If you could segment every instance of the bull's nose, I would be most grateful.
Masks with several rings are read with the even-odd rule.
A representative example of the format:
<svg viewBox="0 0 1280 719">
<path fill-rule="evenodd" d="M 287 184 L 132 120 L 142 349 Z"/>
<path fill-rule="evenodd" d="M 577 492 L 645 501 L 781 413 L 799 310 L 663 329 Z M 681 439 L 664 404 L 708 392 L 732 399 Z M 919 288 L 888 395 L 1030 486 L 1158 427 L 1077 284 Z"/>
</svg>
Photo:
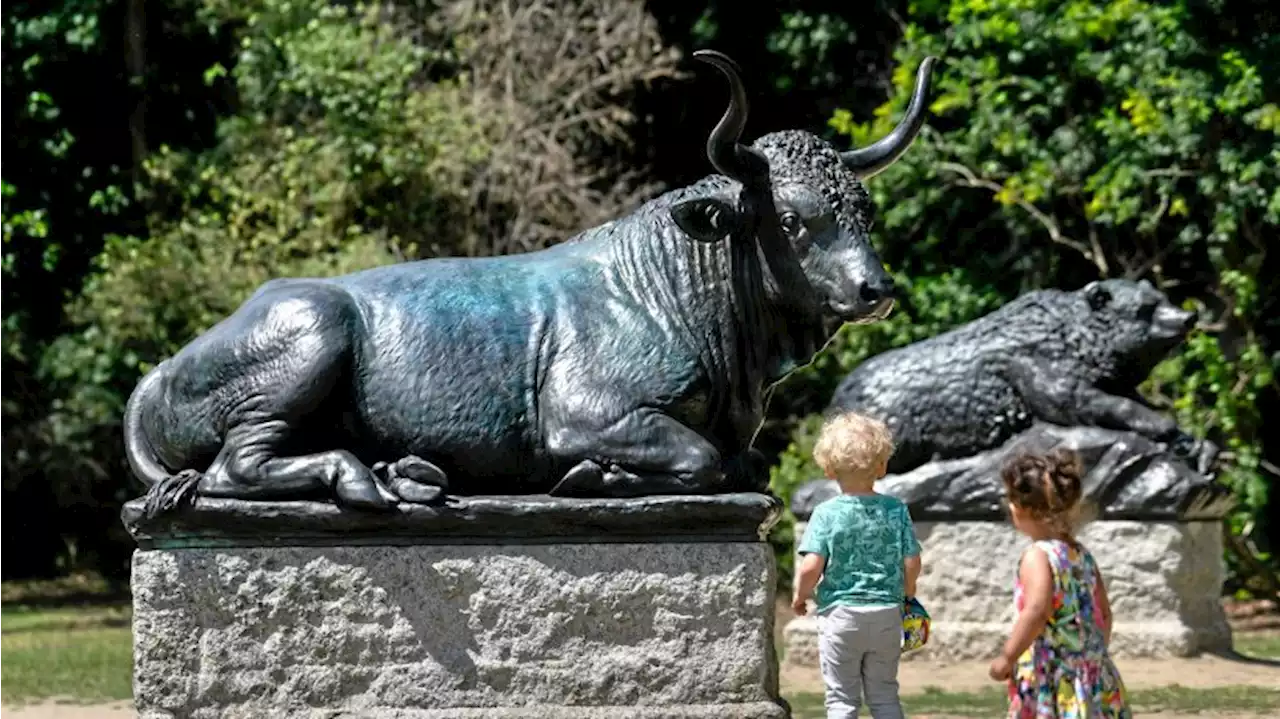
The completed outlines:
<svg viewBox="0 0 1280 719">
<path fill-rule="evenodd" d="M 886 277 L 882 280 L 868 282 L 862 285 L 859 292 L 859 296 L 860 300 L 870 306 L 874 306 L 886 300 L 893 300 L 895 295 L 895 286 L 891 279 Z"/>
</svg>

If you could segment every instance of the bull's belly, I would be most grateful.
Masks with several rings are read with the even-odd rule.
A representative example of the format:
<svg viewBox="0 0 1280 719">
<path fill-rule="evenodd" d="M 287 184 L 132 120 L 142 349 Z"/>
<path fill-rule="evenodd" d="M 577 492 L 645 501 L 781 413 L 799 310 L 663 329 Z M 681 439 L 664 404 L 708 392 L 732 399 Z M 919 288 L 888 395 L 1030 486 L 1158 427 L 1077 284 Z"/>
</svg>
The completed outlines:
<svg viewBox="0 0 1280 719">
<path fill-rule="evenodd" d="M 448 475 L 452 494 L 485 494 L 492 485 L 519 486 L 530 492 L 546 491 L 558 478 L 537 434 L 532 400 L 511 368 L 506 377 L 494 382 L 493 374 L 479 371 L 452 373 L 435 382 L 431 376 L 406 377 L 397 382 L 370 380 L 355 396 L 354 408 L 365 442 L 377 455 L 395 454 L 416 455 L 437 465 Z M 379 455 L 380 460 L 393 461 L 400 457 Z"/>
</svg>

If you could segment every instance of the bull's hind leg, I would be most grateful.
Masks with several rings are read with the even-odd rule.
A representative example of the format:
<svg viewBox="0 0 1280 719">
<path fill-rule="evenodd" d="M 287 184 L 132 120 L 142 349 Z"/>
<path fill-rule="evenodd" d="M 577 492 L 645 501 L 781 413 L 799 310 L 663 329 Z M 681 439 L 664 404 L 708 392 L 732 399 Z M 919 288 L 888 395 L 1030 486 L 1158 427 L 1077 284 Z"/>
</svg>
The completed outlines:
<svg viewBox="0 0 1280 719">
<path fill-rule="evenodd" d="M 720 454 L 706 439 L 675 419 L 652 408 L 643 408 L 602 429 L 589 430 L 579 425 L 566 427 L 550 436 L 549 448 L 556 457 L 579 460 L 549 493 L 559 496 L 627 497 L 664 494 L 690 494 L 715 493 L 725 488 L 725 475 L 721 468 Z"/>
<path fill-rule="evenodd" d="M 350 452 L 340 448 L 288 457 L 306 442 L 308 427 L 323 426 L 336 418 L 317 416 L 332 410 L 350 383 L 353 337 L 360 324 L 357 309 L 341 289 L 317 283 L 291 282 L 278 284 L 260 292 L 237 313 L 235 320 L 208 350 L 208 373 L 224 372 L 235 376 L 225 387 L 231 401 L 223 447 L 202 478 L 198 490 L 201 495 L 249 499 L 288 498 L 330 491 L 342 505 L 378 510 L 394 505 L 397 499 L 378 482 L 373 472 Z"/>
<path fill-rule="evenodd" d="M 341 505 L 364 509 L 385 509 L 394 505 L 398 499 L 378 482 L 373 472 L 347 450 L 336 450 L 292 457 L 273 456 L 273 447 L 279 446 L 289 434 L 287 423 L 277 420 L 241 426 L 234 439 L 230 434 L 224 449 L 201 480 L 198 489 L 201 495 L 245 499 L 290 498 L 311 495 L 320 490 L 331 491 Z"/>
</svg>

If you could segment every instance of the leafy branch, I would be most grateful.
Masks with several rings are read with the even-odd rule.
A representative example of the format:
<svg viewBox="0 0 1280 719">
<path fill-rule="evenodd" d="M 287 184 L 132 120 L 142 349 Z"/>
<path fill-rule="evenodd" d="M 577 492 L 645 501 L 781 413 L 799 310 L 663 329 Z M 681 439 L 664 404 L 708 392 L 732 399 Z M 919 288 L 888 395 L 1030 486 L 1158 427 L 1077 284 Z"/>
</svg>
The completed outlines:
<svg viewBox="0 0 1280 719">
<path fill-rule="evenodd" d="M 1044 228 L 1052 242 L 1069 248 L 1077 252 L 1094 264 L 1102 276 L 1109 275 L 1109 268 L 1095 232 L 1091 230 L 1089 244 L 1070 238 L 1064 234 L 1055 220 L 1030 202 L 1015 194 L 1013 203 L 1027 212 Z M 961 164 L 951 161 L 938 163 L 938 169 L 958 174 L 961 178 L 957 184 L 966 187 L 989 190 L 994 195 L 1004 193 L 1007 188 L 1001 183 L 994 180 L 981 177 L 973 170 Z"/>
</svg>

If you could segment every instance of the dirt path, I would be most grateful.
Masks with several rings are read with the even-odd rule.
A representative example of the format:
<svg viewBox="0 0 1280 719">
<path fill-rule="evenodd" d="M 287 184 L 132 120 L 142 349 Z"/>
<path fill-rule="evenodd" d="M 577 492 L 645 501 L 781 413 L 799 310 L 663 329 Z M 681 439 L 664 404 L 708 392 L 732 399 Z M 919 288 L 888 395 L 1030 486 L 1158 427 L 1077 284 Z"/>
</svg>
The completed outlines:
<svg viewBox="0 0 1280 719">
<path fill-rule="evenodd" d="M 1246 685 L 1271 688 L 1280 687 L 1280 666 L 1208 656 L 1199 658 L 1158 660 L 1142 659 L 1120 660 L 1118 666 L 1129 688 L 1154 688 L 1175 685 L 1191 688 L 1203 688 Z M 981 690 L 994 685 L 986 676 L 986 665 L 981 662 L 950 664 L 914 661 L 901 664 L 899 679 L 904 694 L 919 693 L 930 687 L 950 692 L 968 692 Z M 1 715 L 7 719 L 123 719 L 136 716 L 128 702 L 87 706 L 47 702 L 18 708 L 5 708 Z M 822 692 L 823 686 L 817 669 L 784 665 L 780 675 L 783 692 Z M 1206 714 L 1184 715 L 1159 712 L 1148 715 L 1162 719 L 1180 719 L 1185 716 L 1205 718 Z M 1261 715 L 1239 714 L 1216 714 L 1223 719 L 1262 719 Z M 945 719 L 936 715 L 928 719 Z"/>
<path fill-rule="evenodd" d="M 94 705 L 76 705 L 50 702 L 18 708 L 4 708 L 0 713 L 5 719 L 132 719 L 137 716 L 129 702 Z M 1267 715 L 1243 713 L 1188 714 L 1156 712 L 1143 715 L 1157 719 L 1247 719 L 1273 719 Z M 950 719 L 946 715 L 920 715 L 913 719 Z"/>
<path fill-rule="evenodd" d="M 132 719 L 137 716 L 130 702 L 116 702 L 108 704 L 86 705 L 67 704 L 49 701 L 36 704 L 28 705 L 17 708 L 5 707 L 0 714 L 5 719 Z"/>
<path fill-rule="evenodd" d="M 1212 657 L 1201 657 L 1192 659 L 1170 659 L 1162 660 L 1142 659 L 1116 660 L 1126 686 L 1135 689 L 1179 685 L 1190 688 L 1204 688 L 1241 685 L 1274 688 L 1280 686 L 1280 666 Z M 899 672 L 899 681 L 903 693 L 919 693 L 930 687 L 950 692 L 968 692 L 981 690 L 994 685 L 987 675 L 987 665 L 982 662 L 954 664 L 913 661 L 902 663 Z M 824 686 L 817 668 L 791 666 L 783 664 L 780 681 L 785 691 L 806 691 L 821 692 Z"/>
<path fill-rule="evenodd" d="M 50 703 L 25 707 L 18 709 L 4 709 L 0 715 L 13 719 L 133 719 L 136 715 L 129 704 L 77 706 Z M 1156 719 L 1235 719 L 1274 719 L 1270 716 L 1257 714 L 1221 713 L 1210 715 L 1201 713 L 1195 714 L 1185 714 L 1156 712 L 1143 715 Z M 913 719 L 951 719 L 944 715 L 921 715 Z"/>
<path fill-rule="evenodd" d="M 1190 688 L 1203 688 L 1246 685 L 1273 688 L 1280 687 L 1280 663 L 1205 656 L 1192 659 L 1138 659 L 1116 660 L 1126 686 L 1133 688 L 1149 688 L 1179 685 Z M 900 665 L 899 680 L 903 693 L 922 692 L 926 686 L 952 692 L 977 691 L 993 685 L 986 675 L 987 662 L 957 663 L 947 664 L 934 662 L 910 661 Z M 781 683 L 784 691 L 823 691 L 822 680 L 816 668 L 798 668 L 784 663 L 781 668 Z M 775 609 L 775 644 L 780 647 L 785 645 L 783 629 L 794 616 L 787 602 L 780 599 Z"/>
</svg>

